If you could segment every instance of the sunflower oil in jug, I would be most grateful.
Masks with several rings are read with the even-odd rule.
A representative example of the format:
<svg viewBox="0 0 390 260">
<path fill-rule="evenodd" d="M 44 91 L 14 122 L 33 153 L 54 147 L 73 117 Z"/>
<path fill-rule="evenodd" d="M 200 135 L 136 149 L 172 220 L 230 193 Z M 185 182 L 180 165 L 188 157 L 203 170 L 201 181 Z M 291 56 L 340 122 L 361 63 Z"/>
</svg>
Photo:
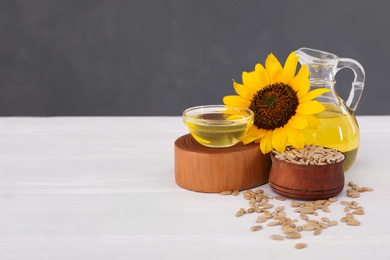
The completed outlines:
<svg viewBox="0 0 390 260">
<path fill-rule="evenodd" d="M 344 165 L 344 170 L 348 170 L 353 164 L 356 158 L 360 141 L 360 136 L 358 124 L 354 115 L 364 87 L 365 72 L 362 66 L 356 61 L 352 59 L 340 58 L 333 54 L 317 50 L 306 48 L 301 48 L 295 52 L 300 57 L 299 62 L 306 65 L 310 72 L 310 86 L 311 90 L 318 88 L 328 88 L 330 91 L 318 97 L 317 100 L 323 104 L 326 109 L 322 112 L 316 115 L 320 123 L 318 129 L 304 129 L 305 140 L 309 144 L 314 144 L 336 149 L 344 153 L 346 157 Z M 339 97 L 335 89 L 335 76 L 337 72 L 344 68 L 348 68 L 354 71 L 355 77 L 349 97 L 346 101 Z"/>
</svg>

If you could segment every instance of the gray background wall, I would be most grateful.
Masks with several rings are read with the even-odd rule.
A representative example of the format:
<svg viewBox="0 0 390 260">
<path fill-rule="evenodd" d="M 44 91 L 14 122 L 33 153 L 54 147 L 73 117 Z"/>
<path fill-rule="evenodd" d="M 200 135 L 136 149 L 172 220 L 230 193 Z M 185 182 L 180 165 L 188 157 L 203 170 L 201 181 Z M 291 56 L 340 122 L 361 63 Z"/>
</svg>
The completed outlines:
<svg viewBox="0 0 390 260">
<path fill-rule="evenodd" d="M 223 96 L 234 93 L 232 79 L 241 82 L 241 72 L 253 69 L 256 63 L 262 63 L 271 51 L 283 62 L 290 52 L 304 46 L 323 50 L 358 60 L 366 69 L 366 87 L 356 113 L 362 115 L 390 114 L 389 98 L 390 24 L 390 0 L 330 0 L 324 1 L 302 0 L 289 1 L 241 0 L 128 0 L 0 0 L 0 116 L 63 116 L 180 115 L 183 109 L 194 105 L 219 104 Z M 343 69 L 337 76 L 337 89 L 345 99 L 349 91 L 353 73 Z"/>
</svg>

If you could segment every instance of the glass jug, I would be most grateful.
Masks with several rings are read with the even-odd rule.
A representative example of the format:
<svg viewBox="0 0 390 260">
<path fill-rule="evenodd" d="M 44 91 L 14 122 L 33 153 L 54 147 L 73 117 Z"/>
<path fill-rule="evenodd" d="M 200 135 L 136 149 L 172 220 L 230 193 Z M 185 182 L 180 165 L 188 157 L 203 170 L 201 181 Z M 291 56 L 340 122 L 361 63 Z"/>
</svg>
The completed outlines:
<svg viewBox="0 0 390 260">
<path fill-rule="evenodd" d="M 306 65 L 310 72 L 310 86 L 311 90 L 324 87 L 330 89 L 331 91 L 322 95 L 316 99 L 326 106 L 326 110 L 316 115 L 320 122 L 320 126 L 316 129 L 305 129 L 304 133 L 307 143 L 336 149 L 344 153 L 346 157 L 344 165 L 344 170 L 348 170 L 354 162 L 359 148 L 360 136 L 358 125 L 354 113 L 358 104 L 364 87 L 365 73 L 363 68 L 360 63 L 352 59 L 344 58 L 340 58 L 333 54 L 317 50 L 306 48 L 301 48 L 296 51 L 296 55 L 300 57 L 299 62 Z M 354 80 L 352 83 L 352 89 L 346 102 L 340 97 L 339 97 L 335 89 L 335 76 L 337 72 L 344 68 L 350 68 L 354 73 Z"/>
</svg>

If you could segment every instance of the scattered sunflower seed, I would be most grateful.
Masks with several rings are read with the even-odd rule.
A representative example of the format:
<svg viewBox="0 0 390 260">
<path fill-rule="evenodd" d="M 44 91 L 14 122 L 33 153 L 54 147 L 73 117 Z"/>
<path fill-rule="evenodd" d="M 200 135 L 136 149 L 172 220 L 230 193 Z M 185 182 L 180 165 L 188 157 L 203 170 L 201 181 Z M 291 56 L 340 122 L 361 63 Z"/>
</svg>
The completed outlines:
<svg viewBox="0 0 390 260">
<path fill-rule="evenodd" d="M 266 225 L 269 226 L 275 226 L 279 225 L 279 221 L 272 221 L 274 222 L 270 222 Z"/>
<path fill-rule="evenodd" d="M 290 207 L 294 209 L 293 212 L 299 214 L 300 220 L 287 217 L 288 210 L 285 211 L 285 206 L 281 206 L 272 204 L 272 200 L 285 201 L 285 197 L 265 193 L 260 189 L 255 191 L 251 190 L 242 191 L 243 198 L 247 200 L 250 207 L 246 209 L 241 208 L 236 212 L 236 216 L 239 217 L 245 214 L 254 213 L 259 213 L 256 219 L 255 223 L 265 223 L 270 219 L 274 219 L 266 224 L 268 227 L 279 226 L 284 236 L 276 234 L 269 236 L 272 240 L 299 239 L 302 235 L 302 231 L 312 231 L 314 235 L 320 235 L 324 229 L 338 225 L 337 221 L 321 216 L 321 212 L 331 213 L 330 209 L 333 203 L 339 200 L 335 197 L 312 201 L 290 201 Z M 345 216 L 339 220 L 349 226 L 360 226 L 361 222 L 354 217 L 360 215 L 365 215 L 364 209 L 358 202 L 354 201 L 340 201 L 340 204 L 344 205 Z M 358 198 L 362 192 L 374 191 L 368 187 L 359 187 L 353 182 L 348 183 L 349 188 L 346 191 L 347 196 L 351 198 Z M 240 193 L 238 190 L 230 191 L 227 190 L 220 193 L 222 195 L 232 195 L 236 196 Z M 263 229 L 263 226 L 256 225 L 249 228 L 254 232 Z M 300 249 L 307 247 L 307 243 L 297 243 L 294 248 Z M 308 215 L 319 216 L 318 219 L 309 219 Z M 301 225 L 297 224 L 303 221 L 307 222 Z"/>
<path fill-rule="evenodd" d="M 285 197 L 279 196 L 275 196 L 274 198 L 280 201 L 284 201 L 287 199 Z"/>
<path fill-rule="evenodd" d="M 249 229 L 252 231 L 258 231 L 262 229 L 262 226 L 258 225 L 254 226 L 253 226 Z"/>
<path fill-rule="evenodd" d="M 275 235 L 270 235 L 270 238 L 274 240 L 284 240 L 284 237 L 280 235 L 274 234 Z"/>
<path fill-rule="evenodd" d="M 302 249 L 307 247 L 307 244 L 305 243 L 299 243 L 295 245 L 295 248 L 298 249 Z"/>
<path fill-rule="evenodd" d="M 286 234 L 286 238 L 291 239 L 297 239 L 301 238 L 301 234 L 298 232 L 294 232 Z"/>
<path fill-rule="evenodd" d="M 240 192 L 238 191 L 240 190 L 234 190 L 232 193 L 233 196 L 238 196 Z"/>
<path fill-rule="evenodd" d="M 221 195 L 231 195 L 232 193 L 232 191 L 228 190 L 220 192 Z"/>
<path fill-rule="evenodd" d="M 242 208 L 240 208 L 240 210 L 236 213 L 236 217 L 239 217 L 245 214 L 246 214 L 246 210 Z"/>
</svg>

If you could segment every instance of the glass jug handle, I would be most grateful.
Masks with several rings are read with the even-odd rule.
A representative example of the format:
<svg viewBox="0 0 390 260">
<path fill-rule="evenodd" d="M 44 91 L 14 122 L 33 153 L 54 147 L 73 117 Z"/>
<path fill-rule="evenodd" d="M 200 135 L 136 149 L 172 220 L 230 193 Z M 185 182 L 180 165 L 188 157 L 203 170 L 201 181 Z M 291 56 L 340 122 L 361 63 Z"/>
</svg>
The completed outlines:
<svg viewBox="0 0 390 260">
<path fill-rule="evenodd" d="M 347 58 L 339 58 L 339 61 L 337 67 L 337 71 L 338 71 L 344 68 L 348 68 L 352 70 L 354 73 L 354 80 L 352 83 L 352 88 L 350 92 L 349 96 L 346 102 L 346 106 L 347 106 L 351 113 L 354 113 L 360 100 L 363 91 L 364 85 L 365 76 L 365 72 L 361 64 L 355 60 Z"/>
</svg>

